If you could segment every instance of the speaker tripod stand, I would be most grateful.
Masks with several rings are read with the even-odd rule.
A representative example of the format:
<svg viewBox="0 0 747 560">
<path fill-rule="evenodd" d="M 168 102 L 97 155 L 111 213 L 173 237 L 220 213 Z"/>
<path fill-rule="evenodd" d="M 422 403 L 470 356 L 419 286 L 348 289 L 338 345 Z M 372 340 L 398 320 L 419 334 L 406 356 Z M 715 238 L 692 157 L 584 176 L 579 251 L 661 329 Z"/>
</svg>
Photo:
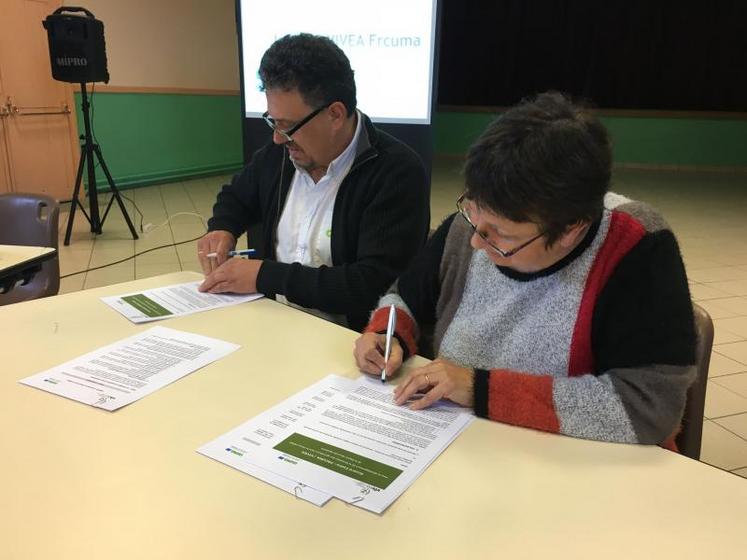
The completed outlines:
<svg viewBox="0 0 747 560">
<path fill-rule="evenodd" d="M 93 142 L 90 120 L 90 108 L 85 83 L 81 83 L 82 112 L 84 119 L 85 134 L 81 138 L 81 151 L 78 169 L 64 241 L 65 246 L 69 245 L 77 205 L 89 223 L 92 233 L 101 234 L 104 222 L 114 201 L 116 200 L 134 240 L 138 238 L 136 230 L 123 203 L 119 192 L 105 162 L 99 145 Z M 111 190 L 112 194 L 103 216 L 100 218 L 97 187 L 95 174 L 94 155 L 95 155 L 105 175 Z M 84 165 L 87 169 L 87 185 L 90 216 L 85 210 L 78 199 L 82 182 Z"/>
</svg>

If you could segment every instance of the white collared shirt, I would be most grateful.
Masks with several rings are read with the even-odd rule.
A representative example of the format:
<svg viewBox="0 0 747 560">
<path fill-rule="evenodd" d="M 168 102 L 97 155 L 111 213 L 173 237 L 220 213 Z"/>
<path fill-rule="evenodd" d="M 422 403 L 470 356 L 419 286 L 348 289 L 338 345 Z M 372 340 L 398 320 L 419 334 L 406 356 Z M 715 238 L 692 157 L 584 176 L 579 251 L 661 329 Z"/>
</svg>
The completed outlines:
<svg viewBox="0 0 747 560">
<path fill-rule="evenodd" d="M 332 218 L 336 198 L 340 185 L 352 167 L 362 127 L 361 115 L 357 110 L 357 125 L 352 140 L 342 153 L 329 164 L 326 173 L 316 184 L 306 170 L 296 167 L 278 226 L 276 252 L 278 262 L 291 263 L 297 262 L 305 266 L 318 267 L 323 265 L 332 266 L 331 248 Z M 339 318 L 311 310 L 316 314 L 340 323 Z M 284 297 L 278 296 L 278 300 L 288 303 Z"/>
</svg>

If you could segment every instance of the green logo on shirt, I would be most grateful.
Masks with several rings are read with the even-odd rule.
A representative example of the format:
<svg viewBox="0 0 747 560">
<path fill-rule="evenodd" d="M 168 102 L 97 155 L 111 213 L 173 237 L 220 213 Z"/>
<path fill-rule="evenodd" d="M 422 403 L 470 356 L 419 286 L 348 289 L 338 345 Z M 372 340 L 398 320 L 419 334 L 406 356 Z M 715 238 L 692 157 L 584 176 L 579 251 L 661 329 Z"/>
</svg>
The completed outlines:
<svg viewBox="0 0 747 560">
<path fill-rule="evenodd" d="M 326 236 L 329 238 L 331 238 L 332 231 L 331 229 L 327 229 L 326 232 Z"/>
</svg>

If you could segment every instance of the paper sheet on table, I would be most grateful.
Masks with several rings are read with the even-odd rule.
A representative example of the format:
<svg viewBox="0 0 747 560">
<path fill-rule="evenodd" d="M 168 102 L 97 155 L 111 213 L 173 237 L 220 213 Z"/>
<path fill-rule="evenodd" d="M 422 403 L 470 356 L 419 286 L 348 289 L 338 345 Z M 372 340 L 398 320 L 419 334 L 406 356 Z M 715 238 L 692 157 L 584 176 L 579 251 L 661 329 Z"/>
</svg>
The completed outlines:
<svg viewBox="0 0 747 560">
<path fill-rule="evenodd" d="M 473 420 L 471 413 L 465 409 L 444 403 L 416 412 L 393 404 L 393 385 L 382 385 L 376 380 L 364 376 L 356 380 L 331 375 L 202 447 L 198 451 L 222 462 L 229 456 L 241 456 L 241 463 L 231 465 L 252 475 L 244 466 L 250 464 L 380 514 L 408 488 L 423 471 Z"/>
<path fill-rule="evenodd" d="M 294 495 L 321 507 L 331 499 L 331 495 L 309 487 L 304 484 L 277 474 L 271 471 L 252 464 L 246 459 L 246 452 L 242 446 L 232 444 L 233 439 L 223 436 L 197 449 L 199 453 L 216 460 Z"/>
<path fill-rule="evenodd" d="M 142 323 L 180 316 L 239 304 L 261 298 L 263 294 L 213 294 L 199 292 L 197 288 L 202 282 L 195 281 L 116 296 L 101 297 L 102 301 L 122 314 L 134 323 Z"/>
<path fill-rule="evenodd" d="M 65 363 L 21 380 L 21 383 L 96 407 L 111 411 L 131 403 L 237 350 L 240 346 L 229 342 L 159 326 L 106 346 Z"/>
</svg>

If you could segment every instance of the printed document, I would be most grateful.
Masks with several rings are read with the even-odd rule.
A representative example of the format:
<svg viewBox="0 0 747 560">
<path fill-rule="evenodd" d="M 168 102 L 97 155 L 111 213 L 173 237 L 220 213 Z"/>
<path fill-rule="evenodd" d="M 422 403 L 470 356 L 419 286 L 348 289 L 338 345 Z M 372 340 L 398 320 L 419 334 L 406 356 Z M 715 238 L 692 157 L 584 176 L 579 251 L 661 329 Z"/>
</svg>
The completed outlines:
<svg viewBox="0 0 747 560">
<path fill-rule="evenodd" d="M 163 327 L 154 327 L 139 334 L 109 345 L 53 368 L 20 380 L 24 384 L 96 407 L 111 411 L 131 403 L 237 350 L 239 345 L 203 336 Z"/>
<path fill-rule="evenodd" d="M 408 488 L 423 471 L 473 420 L 472 412 L 443 401 L 424 411 L 413 411 L 406 407 L 393 404 L 393 384 L 382 385 L 377 379 L 366 377 L 353 380 L 330 374 L 324 379 L 200 448 L 199 452 L 250 474 L 252 465 L 377 513 L 381 513 Z"/>
<path fill-rule="evenodd" d="M 198 452 L 281 489 L 298 498 L 303 499 L 321 507 L 331 499 L 331 495 L 309 487 L 300 482 L 277 474 L 269 470 L 256 466 L 248 461 L 245 452 L 227 442 L 227 448 L 221 448 L 219 439 L 214 441 L 197 450 Z"/>
<path fill-rule="evenodd" d="M 191 314 L 255 300 L 261 298 L 263 294 L 215 294 L 199 292 L 197 288 L 202 282 L 194 281 L 117 296 L 101 297 L 102 301 L 122 314 L 134 323 L 141 323 Z"/>
</svg>

